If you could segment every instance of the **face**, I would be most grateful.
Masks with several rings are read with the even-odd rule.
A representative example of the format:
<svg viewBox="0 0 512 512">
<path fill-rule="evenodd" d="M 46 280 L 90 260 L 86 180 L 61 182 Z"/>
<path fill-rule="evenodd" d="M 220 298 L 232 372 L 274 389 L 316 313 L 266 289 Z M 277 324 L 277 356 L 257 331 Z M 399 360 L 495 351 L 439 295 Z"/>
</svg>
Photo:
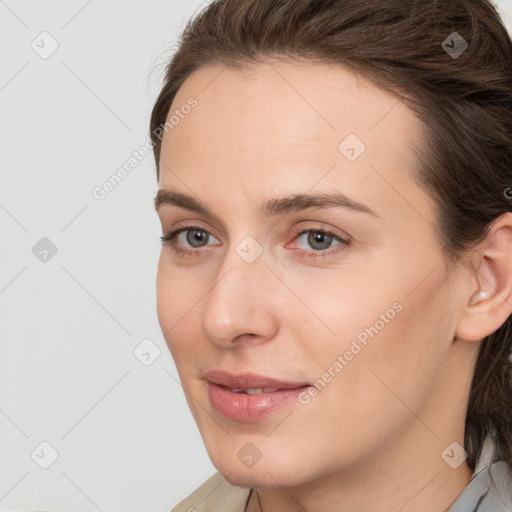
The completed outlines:
<svg viewBox="0 0 512 512">
<path fill-rule="evenodd" d="M 169 114 L 177 116 L 164 138 L 161 152 L 158 213 L 164 234 L 181 230 L 162 246 L 157 282 L 158 318 L 182 382 L 189 405 L 213 464 L 229 481 L 240 486 L 300 485 L 404 451 L 409 438 L 419 452 L 437 440 L 427 431 L 445 428 L 437 411 L 451 408 L 444 381 L 456 370 L 447 370 L 455 325 L 448 272 L 434 230 L 435 209 L 432 199 L 413 179 L 414 151 L 421 139 L 419 122 L 404 104 L 363 77 L 336 65 L 284 63 L 250 64 L 239 70 L 214 65 L 194 72 L 179 90 Z M 204 208 L 200 211 L 189 201 L 184 203 L 165 191 L 188 196 Z"/>
</svg>

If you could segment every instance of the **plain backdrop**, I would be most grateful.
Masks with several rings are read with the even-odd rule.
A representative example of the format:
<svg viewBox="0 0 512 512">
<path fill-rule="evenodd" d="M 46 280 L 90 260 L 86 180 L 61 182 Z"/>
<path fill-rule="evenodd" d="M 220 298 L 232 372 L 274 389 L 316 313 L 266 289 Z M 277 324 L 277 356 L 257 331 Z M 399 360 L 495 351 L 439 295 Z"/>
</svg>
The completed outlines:
<svg viewBox="0 0 512 512">
<path fill-rule="evenodd" d="M 140 160 L 116 187 L 99 200 L 93 193 L 147 141 L 150 111 L 161 82 L 163 66 L 187 20 L 206 1 L 190 0 L 0 0 L 0 251 L 0 511 L 130 512 L 135 511 L 167 512 L 216 471 L 208 457 L 177 377 L 177 372 L 162 335 L 156 313 L 156 276 L 161 230 L 152 202 L 157 186 L 152 154 Z M 512 26 L 512 0 L 497 3 L 510 30 Z"/>
</svg>

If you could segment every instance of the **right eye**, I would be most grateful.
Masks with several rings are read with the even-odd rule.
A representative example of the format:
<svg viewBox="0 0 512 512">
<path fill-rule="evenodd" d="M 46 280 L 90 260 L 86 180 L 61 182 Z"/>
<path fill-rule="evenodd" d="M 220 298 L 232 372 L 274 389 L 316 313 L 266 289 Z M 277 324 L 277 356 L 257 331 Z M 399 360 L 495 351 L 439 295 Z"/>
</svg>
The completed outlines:
<svg viewBox="0 0 512 512">
<path fill-rule="evenodd" d="M 176 254 L 184 255 L 188 254 L 190 255 L 199 253 L 198 248 L 206 247 L 203 245 L 194 245 L 198 243 L 200 244 L 205 241 L 207 242 L 213 235 L 200 226 L 188 226 L 186 227 L 182 227 L 167 233 L 163 236 L 160 237 L 163 244 L 169 244 Z M 196 250 L 188 248 L 189 247 L 181 248 L 178 244 L 178 240 L 183 244 L 189 243 L 191 247 L 195 247 Z M 179 238 L 182 233 L 185 235 L 180 238 Z"/>
</svg>

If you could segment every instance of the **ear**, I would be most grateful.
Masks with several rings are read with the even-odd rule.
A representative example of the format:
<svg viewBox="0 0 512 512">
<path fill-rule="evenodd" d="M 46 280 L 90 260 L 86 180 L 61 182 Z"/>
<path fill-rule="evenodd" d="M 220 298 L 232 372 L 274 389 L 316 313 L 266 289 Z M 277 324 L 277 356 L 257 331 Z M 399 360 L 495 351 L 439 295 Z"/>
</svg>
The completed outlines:
<svg viewBox="0 0 512 512">
<path fill-rule="evenodd" d="M 479 341 L 497 330 L 506 320 L 512 312 L 512 212 L 506 212 L 494 221 L 485 239 L 472 254 L 471 260 L 474 277 L 467 299 L 467 304 L 459 321 L 455 334 L 456 338 L 469 341 Z"/>
</svg>

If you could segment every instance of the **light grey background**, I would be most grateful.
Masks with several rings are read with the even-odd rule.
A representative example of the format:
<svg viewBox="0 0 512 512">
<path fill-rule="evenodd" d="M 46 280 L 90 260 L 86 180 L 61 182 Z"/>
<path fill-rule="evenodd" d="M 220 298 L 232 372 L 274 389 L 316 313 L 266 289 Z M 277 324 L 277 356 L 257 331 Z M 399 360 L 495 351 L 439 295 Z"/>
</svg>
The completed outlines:
<svg viewBox="0 0 512 512">
<path fill-rule="evenodd" d="M 0 170 L 1 174 L 0 205 L 0 511 L 167 511 L 215 472 L 186 403 L 175 368 L 157 322 L 155 283 L 161 231 L 151 204 L 157 188 L 152 154 L 147 155 L 103 200 L 96 199 L 93 193 L 147 141 L 150 111 L 160 85 L 162 66 L 186 20 L 205 2 L 196 0 L 53 0 L 0 0 Z M 512 0 L 502 0 L 498 3 L 508 27 L 512 29 Z M 43 240 L 47 237 L 58 250 L 54 255 Z"/>
</svg>

